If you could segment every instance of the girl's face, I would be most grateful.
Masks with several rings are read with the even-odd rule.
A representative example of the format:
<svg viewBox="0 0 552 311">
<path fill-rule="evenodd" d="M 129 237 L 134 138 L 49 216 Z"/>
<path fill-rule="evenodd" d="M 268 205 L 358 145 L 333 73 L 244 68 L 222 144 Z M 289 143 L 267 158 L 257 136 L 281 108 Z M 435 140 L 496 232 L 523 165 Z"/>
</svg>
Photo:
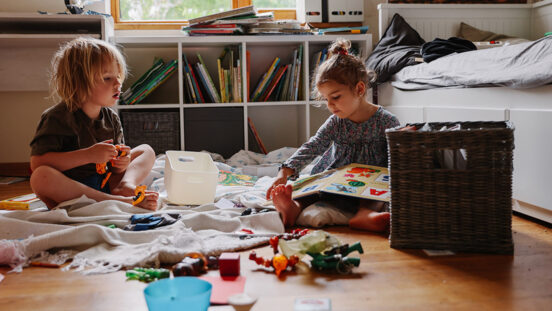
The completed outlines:
<svg viewBox="0 0 552 311">
<path fill-rule="evenodd" d="M 121 93 L 121 81 L 119 79 L 120 74 L 118 64 L 112 60 L 104 63 L 100 77 L 93 88 L 89 99 L 86 101 L 85 105 L 98 107 L 98 112 L 100 107 L 110 107 L 115 105 L 118 100 Z"/>
<path fill-rule="evenodd" d="M 355 90 L 351 90 L 347 85 L 341 84 L 331 80 L 317 85 L 319 93 L 327 100 L 327 106 L 331 113 L 342 119 L 354 119 L 355 115 L 359 110 L 359 108 L 364 100 L 363 96 L 365 88 L 363 82 L 358 83 Z"/>
</svg>

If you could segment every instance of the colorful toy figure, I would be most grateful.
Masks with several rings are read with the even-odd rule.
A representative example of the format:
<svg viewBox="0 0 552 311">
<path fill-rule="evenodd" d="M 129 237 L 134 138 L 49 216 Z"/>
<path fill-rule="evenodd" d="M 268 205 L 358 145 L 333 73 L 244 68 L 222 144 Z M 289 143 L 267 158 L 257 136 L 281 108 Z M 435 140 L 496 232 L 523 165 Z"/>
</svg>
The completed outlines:
<svg viewBox="0 0 552 311">
<path fill-rule="evenodd" d="M 191 253 L 186 256 L 182 261 L 172 267 L 174 277 L 175 276 L 197 276 L 206 272 L 208 268 L 207 263 L 207 259 L 200 253 Z"/>
<path fill-rule="evenodd" d="M 282 254 L 277 254 L 270 259 L 266 259 L 262 257 L 258 257 L 255 251 L 252 251 L 249 256 L 249 259 L 256 262 L 257 264 L 268 268 L 272 267 L 279 278 L 281 273 L 287 269 L 288 267 L 293 268 L 299 261 L 299 256 L 293 255 L 288 258 Z"/>
<path fill-rule="evenodd" d="M 133 198 L 132 205 L 136 205 L 143 201 L 145 197 L 145 193 L 147 186 L 145 185 L 139 185 L 141 186 L 137 186 L 135 190 L 135 197 Z"/>
<path fill-rule="evenodd" d="M 106 175 L 102 181 L 101 186 L 101 188 L 104 188 L 112 173 L 111 171 L 112 163 L 113 162 L 109 161 L 108 162 L 96 164 L 96 170 L 98 174 L 102 175 L 106 174 Z M 122 150 L 122 149 L 121 145 L 115 145 L 118 155 L 115 157 L 119 157 L 126 156 L 126 151 Z"/>
<path fill-rule="evenodd" d="M 170 278 L 170 271 L 166 269 L 162 268 L 158 269 L 152 268 L 141 268 L 137 267 L 133 269 L 126 272 L 127 280 L 137 280 L 148 283 L 159 279 Z"/>
<path fill-rule="evenodd" d="M 345 274 L 350 273 L 353 267 L 358 267 L 360 263 L 360 258 L 350 258 L 345 256 L 354 251 L 358 251 L 362 255 L 363 250 L 359 241 L 350 246 L 347 244 L 335 247 L 322 253 L 316 253 L 306 252 L 313 258 L 311 262 L 311 267 L 320 271 L 335 271 L 341 274 Z"/>
</svg>

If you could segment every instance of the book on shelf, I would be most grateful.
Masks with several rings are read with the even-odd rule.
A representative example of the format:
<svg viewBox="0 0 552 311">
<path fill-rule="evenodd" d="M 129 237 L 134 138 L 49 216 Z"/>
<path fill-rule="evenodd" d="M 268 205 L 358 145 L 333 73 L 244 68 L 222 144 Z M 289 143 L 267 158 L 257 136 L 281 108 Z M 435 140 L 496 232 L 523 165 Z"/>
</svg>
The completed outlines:
<svg viewBox="0 0 552 311">
<path fill-rule="evenodd" d="M 257 148 L 261 153 L 266 154 L 267 154 L 267 150 L 264 145 L 254 125 L 252 120 L 248 116 L 248 123 L 249 131 L 251 135 L 249 136 L 253 136 Z"/>
<path fill-rule="evenodd" d="M 154 65 L 121 95 L 120 103 L 123 105 L 128 105 L 137 104 L 145 98 L 159 86 L 165 82 L 177 69 L 177 60 L 172 60 L 166 63 L 161 58 L 154 61 Z"/>
<path fill-rule="evenodd" d="M 263 75 L 259 81 L 255 89 L 251 95 L 251 101 L 256 101 L 257 98 L 262 90 L 265 86 L 268 80 L 271 76 L 276 67 L 280 61 L 280 57 L 275 57 L 268 70 Z"/>
<path fill-rule="evenodd" d="M 339 168 L 327 171 L 296 180 L 293 184 L 292 198 L 295 199 L 310 196 L 314 194 L 324 193 L 369 199 L 388 202 L 390 201 L 389 173 L 387 167 L 381 167 L 354 163 Z"/>
<path fill-rule="evenodd" d="M 301 67 L 302 62 L 303 50 L 303 45 L 300 45 L 297 59 L 296 63 L 296 67 L 294 84 L 293 91 L 294 89 L 293 97 L 292 101 L 297 101 L 300 87 L 301 70 L 302 66 Z"/>
<path fill-rule="evenodd" d="M 274 76 L 270 82 L 270 83 L 261 97 L 261 100 L 266 102 L 267 101 L 279 82 L 281 78 L 287 69 L 289 65 L 284 65 L 286 66 L 280 66 Z"/>
<path fill-rule="evenodd" d="M 31 193 L 0 201 L 0 210 L 32 210 L 37 209 L 42 207 L 46 207 L 45 203 L 38 198 L 35 193 Z"/>
<path fill-rule="evenodd" d="M 205 79 L 205 83 L 206 87 L 207 88 L 212 99 L 213 104 L 214 103 L 220 103 L 220 97 L 218 93 L 211 77 L 200 53 L 196 53 L 199 60 L 198 67 L 202 74 L 202 80 Z"/>
<path fill-rule="evenodd" d="M 194 94 L 197 101 L 197 103 L 205 103 L 205 99 L 201 90 L 199 83 L 198 78 L 187 58 L 185 53 L 183 53 L 182 56 L 186 65 L 184 67 L 186 72 L 190 77 L 190 78 L 192 85 L 192 89 L 188 91 L 195 93 Z"/>
<path fill-rule="evenodd" d="M 249 5 L 251 6 L 247 6 L 230 10 L 225 11 L 204 16 L 199 17 L 190 19 L 188 21 L 191 26 L 196 24 L 212 22 L 220 19 L 233 17 L 249 15 L 256 14 L 256 11 L 253 5 Z"/>
</svg>

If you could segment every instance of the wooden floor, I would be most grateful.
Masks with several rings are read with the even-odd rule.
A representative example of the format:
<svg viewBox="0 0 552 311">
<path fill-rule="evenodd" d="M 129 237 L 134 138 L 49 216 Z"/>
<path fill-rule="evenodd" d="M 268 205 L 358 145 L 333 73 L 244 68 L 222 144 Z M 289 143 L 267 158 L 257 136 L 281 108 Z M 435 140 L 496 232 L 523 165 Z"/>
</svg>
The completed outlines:
<svg viewBox="0 0 552 311">
<path fill-rule="evenodd" d="M 398 250 L 390 248 L 386 236 L 362 233 L 339 227 L 328 229 L 344 242 L 361 241 L 365 252 L 361 257 L 361 264 L 354 274 L 342 277 L 309 272 L 287 274 L 283 279 L 277 279 L 275 275 L 258 269 L 255 264 L 247 259 L 248 251 L 242 253 L 241 272 L 247 279 L 245 291 L 259 298 L 252 311 L 293 310 L 295 297 L 330 297 L 333 310 L 552 310 L 552 238 L 551 229 L 515 215 L 513 221 L 515 251 L 514 256 L 465 254 L 442 257 L 430 257 L 418 250 Z M 0 310 L 147 310 L 143 294 L 145 284 L 135 281 L 125 281 L 124 271 L 105 275 L 83 276 L 76 272 L 64 272 L 58 269 L 30 267 L 19 273 L 6 274 L 9 268 L 0 268 L 5 278 L 0 284 Z M 28 183 L 0 187 L 0 199 L 29 192 Z M 268 256 L 272 253 L 267 246 L 257 251 L 263 255 Z M 211 307 L 210 310 L 233 310 L 229 307 Z"/>
</svg>

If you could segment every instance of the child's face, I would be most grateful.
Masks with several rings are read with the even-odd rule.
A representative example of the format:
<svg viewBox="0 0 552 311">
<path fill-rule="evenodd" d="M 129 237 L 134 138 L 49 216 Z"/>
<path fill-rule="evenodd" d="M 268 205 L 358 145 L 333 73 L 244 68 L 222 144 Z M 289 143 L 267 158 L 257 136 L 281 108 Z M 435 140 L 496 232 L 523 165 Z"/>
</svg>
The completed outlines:
<svg viewBox="0 0 552 311">
<path fill-rule="evenodd" d="M 363 97 L 353 90 L 352 90 L 346 85 L 338 83 L 334 81 L 329 81 L 318 85 L 318 91 L 327 101 L 327 106 L 331 113 L 343 119 L 351 117 L 358 109 L 362 101 Z"/>
<path fill-rule="evenodd" d="M 121 82 L 118 77 L 120 76 L 119 68 L 116 62 L 112 61 L 104 63 L 100 77 L 100 78 L 92 89 L 90 98 L 86 101 L 85 105 L 92 105 L 102 107 L 110 107 L 115 105 L 119 98 L 121 91 Z"/>
</svg>

